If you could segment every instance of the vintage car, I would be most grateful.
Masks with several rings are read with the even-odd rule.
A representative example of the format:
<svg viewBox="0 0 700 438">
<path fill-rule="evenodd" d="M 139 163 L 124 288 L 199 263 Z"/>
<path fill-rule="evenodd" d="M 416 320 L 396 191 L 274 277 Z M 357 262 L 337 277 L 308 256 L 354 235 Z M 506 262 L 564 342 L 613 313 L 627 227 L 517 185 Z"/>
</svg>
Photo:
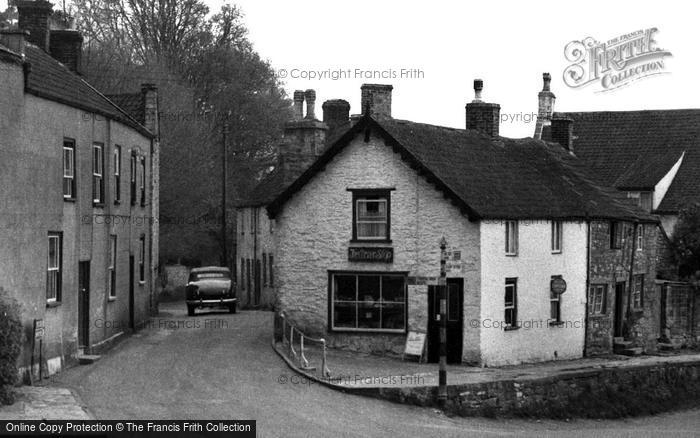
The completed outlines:
<svg viewBox="0 0 700 438">
<path fill-rule="evenodd" d="M 236 313 L 237 301 L 231 279 L 230 269 L 223 267 L 219 267 L 212 266 L 208 267 L 195 268 L 191 270 L 186 288 L 186 303 L 189 316 L 194 316 L 196 308 L 214 307 L 221 308 L 226 308 L 232 313 Z"/>
</svg>

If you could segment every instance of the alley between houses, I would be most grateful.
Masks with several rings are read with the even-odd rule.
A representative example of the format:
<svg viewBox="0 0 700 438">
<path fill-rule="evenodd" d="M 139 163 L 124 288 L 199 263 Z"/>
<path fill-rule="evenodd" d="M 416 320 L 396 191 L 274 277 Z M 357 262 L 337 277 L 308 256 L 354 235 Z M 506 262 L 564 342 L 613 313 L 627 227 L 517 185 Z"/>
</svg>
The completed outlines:
<svg viewBox="0 0 700 438">
<path fill-rule="evenodd" d="M 244 311 L 237 314 L 205 312 L 196 316 L 200 324 L 184 324 L 187 320 L 184 302 L 162 304 L 160 313 L 146 329 L 127 339 L 92 365 L 75 367 L 53 377 L 49 386 L 70 388 L 78 393 L 90 412 L 98 419 L 183 419 L 254 418 L 258 420 L 259 436 L 411 436 L 518 435 L 539 436 L 566 433 L 574 436 L 593 435 L 624 435 L 655 436 L 662 433 L 667 436 L 693 436 L 700 428 L 700 410 L 692 410 L 650 417 L 611 421 L 556 421 L 494 420 L 479 418 L 449 418 L 431 409 L 413 407 L 380 400 L 345 394 L 308 382 L 291 383 L 291 372 L 271 348 L 272 312 Z"/>
</svg>

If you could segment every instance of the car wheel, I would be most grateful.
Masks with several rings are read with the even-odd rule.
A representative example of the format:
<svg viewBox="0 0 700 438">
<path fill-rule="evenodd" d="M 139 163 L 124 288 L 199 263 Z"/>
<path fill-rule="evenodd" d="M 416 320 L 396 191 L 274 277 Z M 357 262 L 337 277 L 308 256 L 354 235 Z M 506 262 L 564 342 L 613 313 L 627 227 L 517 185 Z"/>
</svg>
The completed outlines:
<svg viewBox="0 0 700 438">
<path fill-rule="evenodd" d="M 188 316 L 194 316 L 195 314 L 195 308 L 192 306 L 187 306 L 187 310 Z"/>
<path fill-rule="evenodd" d="M 230 313 L 234 313 L 235 314 L 237 310 L 237 306 L 235 302 L 234 304 L 230 305 L 229 308 Z"/>
</svg>

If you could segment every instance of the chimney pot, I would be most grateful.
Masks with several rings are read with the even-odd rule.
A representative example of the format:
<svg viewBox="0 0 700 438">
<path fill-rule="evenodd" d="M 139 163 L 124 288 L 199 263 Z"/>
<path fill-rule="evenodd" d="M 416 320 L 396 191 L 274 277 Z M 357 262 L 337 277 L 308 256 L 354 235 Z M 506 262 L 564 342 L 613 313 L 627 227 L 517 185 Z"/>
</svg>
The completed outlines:
<svg viewBox="0 0 700 438">
<path fill-rule="evenodd" d="M 482 102 L 481 96 L 483 88 L 483 80 L 479 79 L 475 79 L 473 82 L 473 86 L 475 94 L 475 98 L 474 98 L 473 102 Z"/>
<path fill-rule="evenodd" d="M 293 96 L 293 120 L 302 120 L 303 118 L 304 91 L 300 90 L 295 90 Z"/>
<path fill-rule="evenodd" d="M 550 91 L 551 76 L 550 73 L 545 72 L 544 74 L 543 72 L 543 90 L 541 91 Z"/>
<path fill-rule="evenodd" d="M 538 94 L 538 112 L 534 136 L 533 137 L 541 140 L 544 127 L 551 126 L 554 106 L 556 98 L 550 89 L 551 85 L 551 75 L 548 73 L 543 73 L 543 89 Z"/>
<path fill-rule="evenodd" d="M 363 84 L 361 87 L 361 106 L 362 112 L 377 120 L 388 119 L 392 118 L 391 114 L 392 96 L 393 86 L 384 84 Z"/>
<path fill-rule="evenodd" d="M 309 89 L 305 91 L 304 95 L 306 102 L 306 119 L 312 120 L 316 120 L 315 113 L 315 107 L 316 93 L 314 89 Z"/>
</svg>

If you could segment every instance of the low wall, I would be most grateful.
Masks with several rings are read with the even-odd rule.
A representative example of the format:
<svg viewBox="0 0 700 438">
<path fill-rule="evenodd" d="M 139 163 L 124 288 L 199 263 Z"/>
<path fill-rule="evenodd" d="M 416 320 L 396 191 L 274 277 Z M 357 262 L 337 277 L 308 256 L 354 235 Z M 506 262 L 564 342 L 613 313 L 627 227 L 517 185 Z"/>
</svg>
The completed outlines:
<svg viewBox="0 0 700 438">
<path fill-rule="evenodd" d="M 697 395 L 700 391 L 700 361 L 694 361 L 583 371 L 532 380 L 508 380 L 466 385 L 448 386 L 448 400 L 444 410 L 458 416 L 514 416 L 564 418 L 580 417 L 599 418 L 614 418 L 627 416 L 646 415 L 686 406 L 697 406 L 700 401 Z M 437 387 L 414 387 L 410 388 L 380 388 L 364 394 L 399 402 L 427 406 L 436 406 Z"/>
</svg>

